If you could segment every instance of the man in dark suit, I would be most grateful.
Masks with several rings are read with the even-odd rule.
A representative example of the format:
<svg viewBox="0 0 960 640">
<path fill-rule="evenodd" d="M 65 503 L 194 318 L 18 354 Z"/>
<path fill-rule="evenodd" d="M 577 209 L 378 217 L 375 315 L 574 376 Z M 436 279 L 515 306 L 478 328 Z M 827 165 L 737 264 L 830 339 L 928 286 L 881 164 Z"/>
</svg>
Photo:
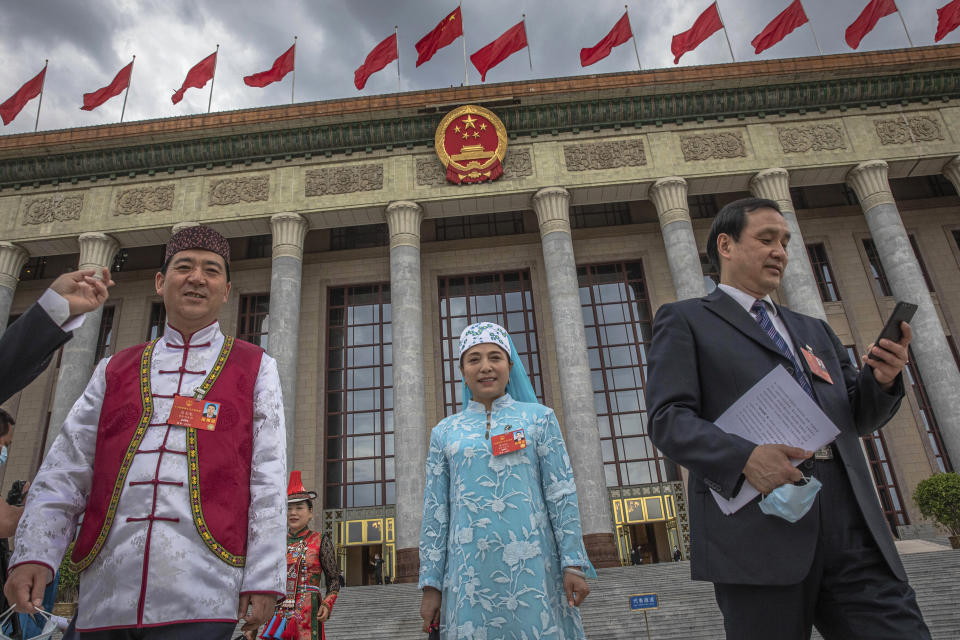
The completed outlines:
<svg viewBox="0 0 960 640">
<path fill-rule="evenodd" d="M 656 315 L 650 352 L 647 390 L 651 439 L 665 455 L 690 470 L 691 577 L 713 582 L 728 639 L 808 639 L 814 624 L 826 639 L 930 638 L 879 505 L 858 439 L 884 425 L 898 409 L 904 392 L 901 374 L 912 332 L 905 322 L 900 343 L 884 340 L 867 348 L 877 359 L 864 358 L 861 373 L 850 363 L 847 352 L 827 323 L 772 303 L 768 295 L 778 287 L 786 265 L 789 230 L 775 201 L 748 198 L 726 205 L 715 218 L 708 242 L 708 254 L 720 271 L 721 285 L 707 297 L 663 305 Z M 787 369 L 841 431 L 836 441 L 815 454 L 782 444 L 758 445 L 722 431 L 713 422 L 738 398 L 779 364 Z M 779 487 L 800 481 L 803 476 L 815 476 L 823 485 L 809 511 L 795 523 L 761 512 L 758 497 L 733 515 L 723 515 L 708 488 L 729 499 L 737 495 L 746 480 L 765 496 Z M 797 469 L 789 459 L 805 459 Z"/>
</svg>

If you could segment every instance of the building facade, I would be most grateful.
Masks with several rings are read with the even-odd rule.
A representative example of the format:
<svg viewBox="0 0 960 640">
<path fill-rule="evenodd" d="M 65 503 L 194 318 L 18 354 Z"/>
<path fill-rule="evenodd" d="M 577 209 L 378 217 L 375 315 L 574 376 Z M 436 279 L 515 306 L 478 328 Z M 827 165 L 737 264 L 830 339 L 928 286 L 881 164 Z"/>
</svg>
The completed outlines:
<svg viewBox="0 0 960 640">
<path fill-rule="evenodd" d="M 707 293 L 716 283 L 704 251 L 711 218 L 726 202 L 751 194 L 779 201 L 791 230 L 790 264 L 776 298 L 796 310 L 827 320 L 854 357 L 873 341 L 897 299 L 917 302 L 907 400 L 886 429 L 862 440 L 881 502 L 895 535 L 908 537 L 930 532 L 910 497 L 917 482 L 960 463 L 960 380 L 956 336 L 960 323 L 960 45 L 903 50 L 590 76 L 437 90 L 0 137 L 0 322 L 4 327 L 33 302 L 54 276 L 78 266 L 111 266 L 116 284 L 104 309 L 89 318 L 44 374 L 6 404 L 18 424 L 2 487 L 32 476 L 99 358 L 156 336 L 165 318 L 153 282 L 166 240 L 178 225 L 207 223 L 231 238 L 233 290 L 220 318 L 225 332 L 262 345 L 277 359 L 284 391 L 290 463 L 323 498 L 314 523 L 334 534 L 349 584 L 365 584 L 373 552 L 386 552 L 387 574 L 406 581 L 416 575 L 424 464 L 430 428 L 460 405 L 455 342 L 465 324 L 489 318 L 510 330 L 540 396 L 560 417 L 575 471 L 588 550 L 600 567 L 626 562 L 638 544 L 646 561 L 668 561 L 675 546 L 687 553 L 684 473 L 649 442 L 644 389 L 652 319 L 660 304 Z M 502 179 L 479 184 L 451 185 L 434 150 L 434 130 L 447 112 L 471 103 L 499 115 L 509 135 Z"/>
</svg>

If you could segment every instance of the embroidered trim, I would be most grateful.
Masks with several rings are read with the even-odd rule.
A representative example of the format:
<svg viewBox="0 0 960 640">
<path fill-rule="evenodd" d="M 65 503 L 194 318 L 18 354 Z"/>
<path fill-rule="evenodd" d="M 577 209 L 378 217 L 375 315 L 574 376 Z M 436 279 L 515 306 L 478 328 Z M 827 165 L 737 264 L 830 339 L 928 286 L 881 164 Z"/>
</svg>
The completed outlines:
<svg viewBox="0 0 960 640">
<path fill-rule="evenodd" d="M 214 539 L 204 519 L 200 491 L 198 454 L 196 428 L 187 428 L 187 446 L 189 486 L 191 507 L 196 528 L 206 546 L 222 560 L 231 566 L 240 567 L 245 566 L 245 556 L 232 554 L 222 545 Z M 220 353 L 212 369 L 203 383 L 197 390 L 201 398 L 205 397 L 221 373 L 230 354 L 234 341 L 234 337 L 226 336 Z"/>
<path fill-rule="evenodd" d="M 151 358 L 154 348 L 160 337 L 147 344 L 141 357 L 140 370 L 140 383 L 142 414 L 120 467 L 101 530 L 90 552 L 78 562 L 70 562 L 72 571 L 79 573 L 86 569 L 95 559 L 102 548 L 111 528 L 116 515 L 117 506 L 129 471 L 136 453 L 144 437 L 151 420 L 153 411 L 153 397 L 151 392 L 150 377 Z"/>
</svg>

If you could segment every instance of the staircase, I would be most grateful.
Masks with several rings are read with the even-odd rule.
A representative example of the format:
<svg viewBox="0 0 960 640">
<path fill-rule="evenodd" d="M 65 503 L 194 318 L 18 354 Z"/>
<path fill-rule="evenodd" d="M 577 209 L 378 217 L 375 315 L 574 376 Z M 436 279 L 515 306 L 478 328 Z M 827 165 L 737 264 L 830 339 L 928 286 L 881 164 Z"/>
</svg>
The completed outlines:
<svg viewBox="0 0 960 640">
<path fill-rule="evenodd" d="M 647 612 L 650 640 L 684 640 L 715 639 L 723 637 L 722 618 L 716 605 L 711 584 L 690 581 L 688 562 L 681 562 L 599 570 L 599 580 L 591 584 L 592 592 L 581 608 L 587 637 L 591 640 L 647 639 L 643 613 L 629 611 L 629 594 L 654 592 L 659 594 L 660 609 Z M 385 586 L 347 587 L 341 591 L 331 620 L 326 626 L 326 636 L 331 640 L 425 640 L 419 616 L 419 592 L 412 583 Z M 904 555 L 903 560 L 927 623 L 935 640 L 952 640 L 960 636 L 960 551 L 946 550 Z M 814 632 L 813 639 L 820 640 L 820 635 Z"/>
</svg>

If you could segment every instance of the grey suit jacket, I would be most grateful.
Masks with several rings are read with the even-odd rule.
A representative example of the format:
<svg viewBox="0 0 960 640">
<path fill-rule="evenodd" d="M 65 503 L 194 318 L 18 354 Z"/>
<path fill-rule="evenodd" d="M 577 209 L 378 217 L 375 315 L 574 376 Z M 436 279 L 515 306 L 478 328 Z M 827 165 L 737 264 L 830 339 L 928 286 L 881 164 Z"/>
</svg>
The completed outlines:
<svg viewBox="0 0 960 640">
<path fill-rule="evenodd" d="M 0 403 L 4 402 L 30 383 L 46 368 L 57 349 L 72 337 L 72 333 L 63 331 L 38 304 L 34 304 L 19 318 L 6 329 L 0 339 Z"/>
<path fill-rule="evenodd" d="M 778 365 L 792 367 L 747 311 L 719 288 L 706 297 L 663 305 L 656 315 L 650 352 L 647 391 L 650 435 L 655 445 L 667 456 L 690 471 L 689 496 L 690 510 L 692 578 L 725 583 L 775 585 L 796 584 L 806 576 L 813 561 L 819 527 L 818 505 L 795 524 L 760 512 L 758 498 L 730 517 L 722 513 L 707 488 L 729 498 L 737 494 L 743 482 L 742 470 L 755 445 L 722 431 L 711 422 L 760 379 Z M 797 349 L 808 345 L 825 364 L 834 385 L 811 376 L 803 357 L 798 357 L 810 380 L 820 406 L 841 432 L 834 444 L 845 467 L 853 492 L 872 534 L 891 569 L 901 579 L 907 579 L 877 498 L 858 438 L 877 430 L 895 414 L 903 397 L 902 375 L 889 394 L 880 389 L 869 366 L 859 373 L 850 361 L 846 350 L 826 322 L 778 307 Z"/>
</svg>

